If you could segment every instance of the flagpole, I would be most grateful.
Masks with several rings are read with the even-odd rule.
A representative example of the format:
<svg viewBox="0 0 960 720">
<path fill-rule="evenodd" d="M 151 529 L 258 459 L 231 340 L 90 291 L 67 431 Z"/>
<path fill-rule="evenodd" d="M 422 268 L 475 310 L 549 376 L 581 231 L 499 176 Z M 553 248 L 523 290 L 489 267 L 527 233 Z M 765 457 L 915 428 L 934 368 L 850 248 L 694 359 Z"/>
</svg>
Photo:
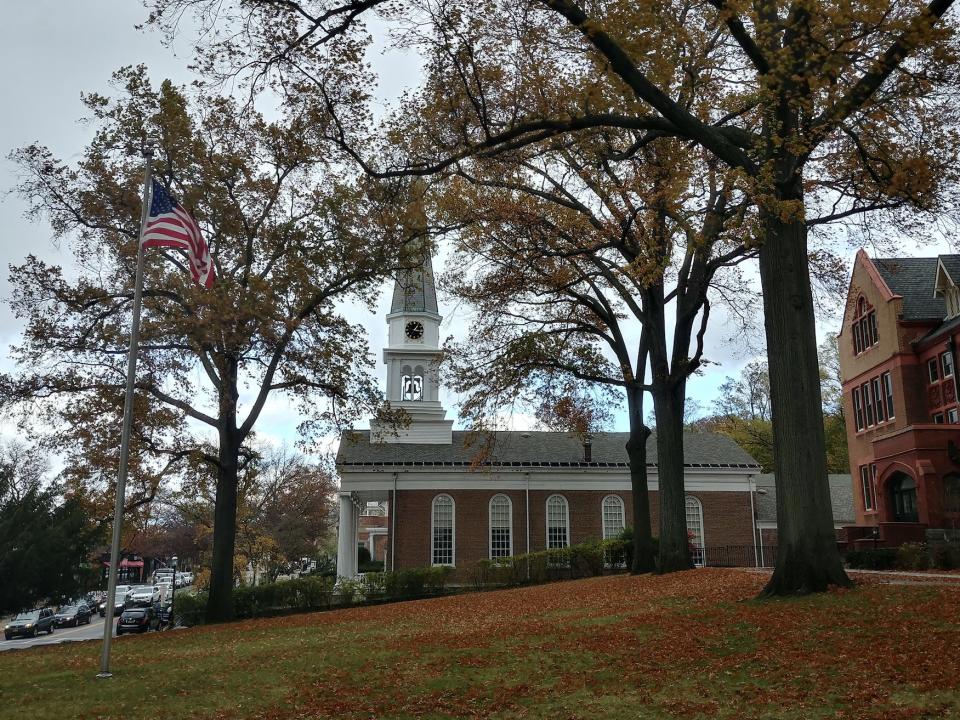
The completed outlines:
<svg viewBox="0 0 960 720">
<path fill-rule="evenodd" d="M 136 369 L 139 339 L 142 292 L 144 268 L 144 254 L 141 240 L 149 213 L 152 149 L 147 145 L 144 149 L 144 175 L 140 232 L 137 239 L 137 257 L 131 333 L 129 342 L 124 409 L 118 477 L 117 481 L 107 596 L 106 600 L 103 642 L 98 678 L 108 678 L 112 676 L 110 669 L 110 654 L 113 628 L 114 608 L 119 560 L 126 482 L 128 470 L 129 448 L 132 420 Z"/>
</svg>

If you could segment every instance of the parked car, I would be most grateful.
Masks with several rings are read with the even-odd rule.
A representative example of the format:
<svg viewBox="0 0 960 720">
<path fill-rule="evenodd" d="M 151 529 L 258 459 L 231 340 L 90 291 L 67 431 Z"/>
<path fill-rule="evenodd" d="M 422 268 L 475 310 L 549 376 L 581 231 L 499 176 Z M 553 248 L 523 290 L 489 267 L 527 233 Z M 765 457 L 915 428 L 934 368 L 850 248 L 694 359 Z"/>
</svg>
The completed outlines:
<svg viewBox="0 0 960 720">
<path fill-rule="evenodd" d="M 145 604 L 152 604 L 160 600 L 160 590 L 158 586 L 154 585 L 145 585 L 141 586 L 136 586 L 129 592 L 129 601 L 138 605 Z"/>
<path fill-rule="evenodd" d="M 178 581 L 177 586 L 179 587 L 183 586 L 184 587 L 192 585 L 193 581 L 193 572 L 186 572 L 178 573 Z"/>
<path fill-rule="evenodd" d="M 153 580 L 155 584 L 159 584 L 163 581 L 170 580 L 171 582 L 176 572 L 171 568 L 160 568 L 154 572 Z"/>
<path fill-rule="evenodd" d="M 38 632 L 44 631 L 49 634 L 54 631 L 54 615 L 51 609 L 36 609 L 20 613 L 4 627 L 4 636 L 7 641 L 16 636 L 35 637 Z"/>
<path fill-rule="evenodd" d="M 71 625 L 76 627 L 82 624 L 89 624 L 91 613 L 89 607 L 84 603 L 61 607 L 54 616 L 54 624 L 59 627 Z"/>
<path fill-rule="evenodd" d="M 117 616 L 121 613 L 125 606 L 132 586 L 128 585 L 117 585 L 113 601 L 114 603 L 114 612 Z M 101 617 L 105 617 L 106 611 L 106 600 L 99 608 L 99 610 Z"/>
<path fill-rule="evenodd" d="M 172 594 L 173 590 L 173 586 L 172 581 L 166 581 L 166 580 L 159 583 L 157 587 L 159 588 L 160 594 L 159 602 L 164 602 L 170 598 Z"/>
<path fill-rule="evenodd" d="M 117 624 L 116 632 L 118 636 L 127 633 L 142 633 L 159 628 L 159 619 L 156 614 L 153 607 L 148 605 L 143 607 L 132 607 L 125 609 L 118 619 Z"/>
</svg>

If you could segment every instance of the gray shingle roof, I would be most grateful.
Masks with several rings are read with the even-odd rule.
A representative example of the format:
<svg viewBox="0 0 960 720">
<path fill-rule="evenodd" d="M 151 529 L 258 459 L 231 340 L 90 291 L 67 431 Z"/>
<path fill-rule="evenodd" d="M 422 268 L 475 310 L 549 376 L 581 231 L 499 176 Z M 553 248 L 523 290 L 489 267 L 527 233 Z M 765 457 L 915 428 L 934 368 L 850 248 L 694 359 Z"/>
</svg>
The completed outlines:
<svg viewBox="0 0 960 720">
<path fill-rule="evenodd" d="M 834 525 L 855 524 L 856 518 L 853 501 L 853 489 L 851 475 L 847 474 L 828 474 Z M 756 477 L 756 486 L 758 490 L 755 501 L 758 521 L 773 523 L 777 522 L 775 476 L 771 474 L 761 474 Z"/>
<path fill-rule="evenodd" d="M 427 254 L 421 266 L 404 270 L 399 273 L 394 289 L 391 307 L 391 313 L 404 312 L 427 312 L 438 313 L 438 309 L 434 276 L 431 257 Z"/>
<path fill-rule="evenodd" d="M 492 447 L 484 465 L 498 465 L 627 467 L 627 454 L 625 448 L 629 433 L 596 433 L 592 440 L 592 463 L 584 463 L 583 444 L 577 434 L 557 432 L 497 432 L 490 435 L 454 431 L 451 445 L 392 443 L 370 443 L 368 430 L 344 432 L 337 456 L 338 465 L 472 465 L 484 450 L 486 438 L 492 438 Z M 684 434 L 685 465 L 689 467 L 733 467 L 754 469 L 758 467 L 756 461 L 730 438 L 716 433 L 689 432 Z M 648 466 L 656 466 L 656 449 L 655 434 L 647 442 Z"/>
<path fill-rule="evenodd" d="M 934 296 L 938 257 L 930 258 L 898 258 L 874 259 L 873 263 L 893 293 L 903 296 L 902 312 L 904 320 L 926 320 L 943 319 L 947 313 L 943 298 Z"/>
</svg>

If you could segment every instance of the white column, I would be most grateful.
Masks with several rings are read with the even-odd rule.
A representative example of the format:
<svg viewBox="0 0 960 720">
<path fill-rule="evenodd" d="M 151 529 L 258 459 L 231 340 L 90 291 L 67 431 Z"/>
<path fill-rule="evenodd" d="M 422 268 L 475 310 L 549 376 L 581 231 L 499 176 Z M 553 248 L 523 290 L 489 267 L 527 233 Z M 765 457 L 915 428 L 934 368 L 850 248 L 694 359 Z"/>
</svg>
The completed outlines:
<svg viewBox="0 0 960 720">
<path fill-rule="evenodd" d="M 356 561 L 356 552 L 354 514 L 354 506 L 349 493 L 341 493 L 339 497 L 340 503 L 338 538 L 337 576 L 351 578 L 355 575 Z M 351 552 L 351 543 L 353 547 Z"/>
<path fill-rule="evenodd" d="M 353 530 L 352 537 L 352 549 L 351 562 L 352 574 L 356 575 L 358 571 L 359 560 L 358 556 L 359 542 L 359 516 L 360 510 L 355 504 L 353 507 L 353 522 L 352 526 Z"/>
</svg>

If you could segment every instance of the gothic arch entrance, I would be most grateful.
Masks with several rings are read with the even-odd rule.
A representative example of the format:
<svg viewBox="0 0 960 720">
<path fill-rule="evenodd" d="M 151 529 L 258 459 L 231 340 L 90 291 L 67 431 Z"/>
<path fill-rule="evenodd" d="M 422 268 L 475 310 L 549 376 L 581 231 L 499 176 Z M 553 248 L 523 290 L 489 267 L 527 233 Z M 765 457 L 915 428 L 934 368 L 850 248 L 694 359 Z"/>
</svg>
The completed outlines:
<svg viewBox="0 0 960 720">
<path fill-rule="evenodd" d="M 901 472 L 895 472 L 889 480 L 889 489 L 893 518 L 894 522 L 918 522 L 917 499 L 917 488 L 915 480 L 908 474 Z"/>
</svg>

